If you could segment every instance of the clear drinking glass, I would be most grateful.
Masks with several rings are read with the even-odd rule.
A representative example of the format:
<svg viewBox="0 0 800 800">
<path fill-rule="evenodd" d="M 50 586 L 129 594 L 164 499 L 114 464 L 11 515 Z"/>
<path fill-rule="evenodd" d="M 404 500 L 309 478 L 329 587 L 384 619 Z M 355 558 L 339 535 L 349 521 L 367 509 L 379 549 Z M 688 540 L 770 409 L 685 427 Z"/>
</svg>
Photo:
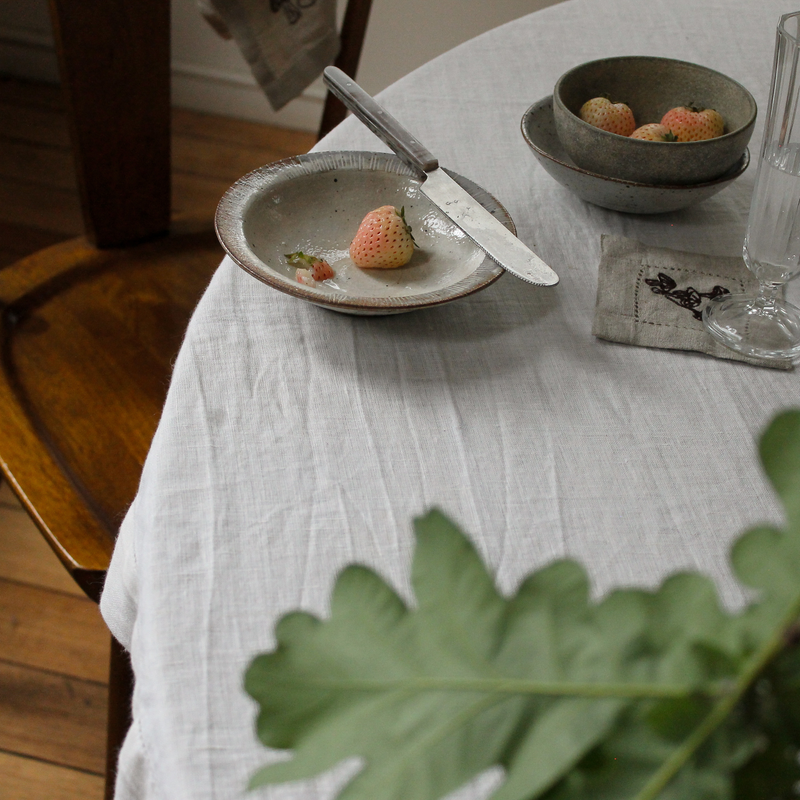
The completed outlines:
<svg viewBox="0 0 800 800">
<path fill-rule="evenodd" d="M 798 117 L 798 96 L 800 92 L 800 11 L 781 16 L 778 26 L 770 93 L 762 144 L 743 248 L 744 263 L 759 281 L 759 294 L 755 297 L 743 295 L 725 295 L 708 303 L 703 313 L 704 324 L 713 337 L 728 347 L 748 355 L 774 359 L 800 356 L 800 310 L 783 298 L 784 285 L 800 273 L 800 121 Z"/>
</svg>

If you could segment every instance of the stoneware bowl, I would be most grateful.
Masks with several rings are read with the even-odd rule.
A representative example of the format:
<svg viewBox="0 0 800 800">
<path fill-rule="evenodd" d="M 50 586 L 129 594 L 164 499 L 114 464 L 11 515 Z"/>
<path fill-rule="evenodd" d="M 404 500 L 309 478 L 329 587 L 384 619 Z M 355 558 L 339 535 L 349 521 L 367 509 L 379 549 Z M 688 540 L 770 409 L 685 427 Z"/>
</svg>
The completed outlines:
<svg viewBox="0 0 800 800">
<path fill-rule="evenodd" d="M 552 96 L 548 96 L 531 106 L 524 114 L 521 123 L 522 134 L 539 162 L 555 180 L 584 200 L 603 208 L 630 213 L 653 214 L 674 211 L 702 202 L 720 191 L 742 174 L 749 164 L 749 153 L 747 148 L 735 165 L 722 176 L 704 183 L 679 185 L 651 185 L 604 176 L 579 168 L 566 152 L 557 134 L 554 121 Z"/>
<path fill-rule="evenodd" d="M 238 180 L 221 199 L 216 214 L 216 231 L 221 244 L 235 262 L 254 277 L 275 289 L 325 308 L 350 314 L 371 315 L 394 314 L 447 303 L 467 296 L 492 284 L 505 271 L 489 258 L 420 192 L 420 181 L 414 172 L 395 156 L 383 153 L 334 151 L 297 156 L 262 167 Z M 361 270 L 349 258 L 349 245 L 364 215 L 383 204 L 403 207 L 418 246 L 407 266 L 388 270 Z M 336 276 L 312 288 L 298 283 L 285 255 L 299 250 L 329 261 Z M 464 177 L 449 174 L 514 233 L 516 228 L 506 210 L 491 195 Z"/>
<path fill-rule="evenodd" d="M 627 56 L 603 59 L 582 64 L 566 72 L 555 85 L 553 102 L 556 130 L 565 150 L 579 167 L 601 175 L 648 184 L 692 184 L 714 180 L 728 171 L 741 159 L 752 133 L 757 113 L 756 103 L 749 91 L 740 84 L 715 70 L 688 62 L 648 56 Z M 718 138 L 697 142 L 652 142 L 633 139 L 604 131 L 585 122 L 578 116 L 581 106 L 589 99 L 607 94 L 613 102 L 625 102 L 633 112 L 637 125 L 660 121 L 664 114 L 673 107 L 690 105 L 717 109 L 725 121 L 725 133 Z"/>
</svg>

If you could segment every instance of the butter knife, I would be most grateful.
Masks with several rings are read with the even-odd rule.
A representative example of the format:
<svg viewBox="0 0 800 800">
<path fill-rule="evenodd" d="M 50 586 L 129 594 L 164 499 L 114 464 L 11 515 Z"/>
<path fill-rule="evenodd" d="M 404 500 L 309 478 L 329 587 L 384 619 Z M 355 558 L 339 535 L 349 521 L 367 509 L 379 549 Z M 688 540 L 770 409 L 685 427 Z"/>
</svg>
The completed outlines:
<svg viewBox="0 0 800 800">
<path fill-rule="evenodd" d="M 332 93 L 342 101 L 346 107 L 395 152 L 397 156 L 418 173 L 422 179 L 421 190 L 448 218 L 460 228 L 491 258 L 508 272 L 529 283 L 542 286 L 555 286 L 560 278 L 548 265 L 439 167 L 438 160 L 353 80 L 337 67 L 327 67 L 324 71 L 324 81 Z"/>
</svg>

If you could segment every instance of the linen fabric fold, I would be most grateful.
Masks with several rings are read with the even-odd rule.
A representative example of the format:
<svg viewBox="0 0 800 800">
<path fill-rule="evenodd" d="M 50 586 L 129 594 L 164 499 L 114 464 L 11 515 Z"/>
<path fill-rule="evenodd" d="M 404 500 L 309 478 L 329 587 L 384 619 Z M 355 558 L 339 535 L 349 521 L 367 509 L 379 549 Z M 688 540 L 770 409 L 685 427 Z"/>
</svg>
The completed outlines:
<svg viewBox="0 0 800 800">
<path fill-rule="evenodd" d="M 602 235 L 597 297 L 592 329 L 593 335 L 601 339 L 639 346 L 702 352 L 715 357 L 786 370 L 793 368 L 790 360 L 770 361 L 744 356 L 716 342 L 706 331 L 701 318 L 702 310 L 709 301 L 724 294 L 757 294 L 758 283 L 741 258 L 704 255 L 649 246 L 625 237 Z"/>
<path fill-rule="evenodd" d="M 273 109 L 277 111 L 302 93 L 338 55 L 340 45 L 336 27 L 336 0 L 201 0 L 200 10 L 215 30 L 223 36 L 230 35 L 236 43 Z"/>
</svg>

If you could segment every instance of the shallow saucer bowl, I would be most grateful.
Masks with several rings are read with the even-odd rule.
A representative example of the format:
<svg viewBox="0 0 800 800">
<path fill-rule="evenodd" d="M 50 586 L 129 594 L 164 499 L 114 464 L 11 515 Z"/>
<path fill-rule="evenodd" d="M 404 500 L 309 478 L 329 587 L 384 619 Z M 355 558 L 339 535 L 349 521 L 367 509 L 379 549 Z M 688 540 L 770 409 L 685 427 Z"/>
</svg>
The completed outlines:
<svg viewBox="0 0 800 800">
<path fill-rule="evenodd" d="M 741 159 L 753 131 L 757 113 L 756 101 L 745 87 L 721 73 L 707 67 L 679 60 L 649 56 L 622 56 L 588 62 L 572 68 L 559 78 L 554 88 L 553 103 L 556 130 L 566 152 L 579 167 L 601 175 L 648 184 L 694 184 L 714 180 L 729 170 Z M 589 99 L 607 94 L 613 102 L 625 102 L 633 112 L 637 125 L 659 121 L 670 108 L 690 105 L 717 109 L 725 121 L 725 132 L 721 137 L 697 142 L 654 142 L 638 140 L 601 130 L 585 122 L 578 117 L 581 106 Z"/>
<path fill-rule="evenodd" d="M 533 104 L 524 114 L 521 123 L 522 134 L 533 153 L 544 168 L 554 179 L 584 200 L 598 206 L 617 211 L 641 214 L 653 214 L 675 211 L 706 200 L 727 186 L 744 172 L 749 164 L 749 153 L 747 148 L 739 160 L 728 172 L 712 181 L 698 184 L 676 185 L 649 185 L 601 175 L 579 168 L 566 152 L 556 132 L 553 111 L 553 97 L 549 96 Z"/>
<path fill-rule="evenodd" d="M 383 153 L 333 151 L 302 155 L 273 163 L 247 174 L 228 189 L 218 205 L 215 222 L 219 241 L 234 261 L 255 278 L 280 291 L 328 309 L 350 314 L 369 315 L 394 314 L 449 303 L 487 287 L 505 272 L 422 195 L 418 176 L 394 155 Z M 365 214 L 382 205 L 403 206 L 418 247 L 407 266 L 388 270 L 360 270 L 349 258 L 349 244 Z M 328 260 L 336 275 L 312 288 L 295 281 L 295 268 L 287 264 L 286 254 L 301 251 Z M 451 172 L 453 178 L 514 233 L 514 225 L 506 210 L 496 199 L 471 181 Z"/>
</svg>

